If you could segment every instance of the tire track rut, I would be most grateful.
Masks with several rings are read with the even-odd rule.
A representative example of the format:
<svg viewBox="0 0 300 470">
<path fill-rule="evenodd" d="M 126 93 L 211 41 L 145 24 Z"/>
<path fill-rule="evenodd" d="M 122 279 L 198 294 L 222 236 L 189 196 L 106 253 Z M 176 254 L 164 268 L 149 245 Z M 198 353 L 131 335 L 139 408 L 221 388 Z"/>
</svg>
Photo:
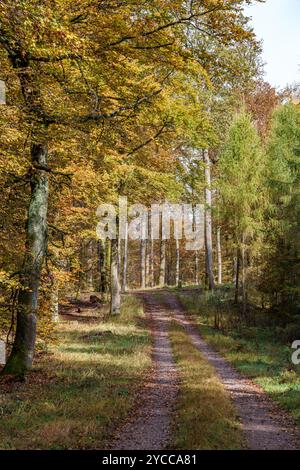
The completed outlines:
<svg viewBox="0 0 300 470">
<path fill-rule="evenodd" d="M 169 338 L 169 333 L 170 317 L 166 313 L 166 308 L 160 305 L 150 293 L 138 293 L 144 302 L 146 316 L 150 323 L 153 339 L 153 352 L 152 356 L 153 364 L 153 370 L 138 398 L 134 415 L 130 417 L 126 424 L 119 429 L 112 443 L 111 449 L 118 450 L 160 450 L 166 448 L 171 438 L 172 413 L 175 405 L 178 389 L 178 376 L 176 367 Z"/>
</svg>

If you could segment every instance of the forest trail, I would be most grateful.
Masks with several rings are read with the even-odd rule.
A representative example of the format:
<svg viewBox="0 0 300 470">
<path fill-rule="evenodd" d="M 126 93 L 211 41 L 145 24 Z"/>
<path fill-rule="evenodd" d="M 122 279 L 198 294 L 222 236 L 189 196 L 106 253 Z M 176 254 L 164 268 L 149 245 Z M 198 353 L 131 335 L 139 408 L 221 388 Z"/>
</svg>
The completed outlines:
<svg viewBox="0 0 300 470">
<path fill-rule="evenodd" d="M 137 409 L 135 413 L 123 427 L 118 431 L 117 435 L 112 444 L 111 448 L 115 450 L 157 450 L 164 449 L 169 443 L 171 436 L 172 412 L 176 403 L 176 398 L 178 390 L 178 377 L 168 333 L 171 318 L 167 313 L 165 307 L 159 304 L 155 297 L 149 293 L 141 293 L 144 303 L 145 312 L 149 322 L 154 341 L 152 358 L 153 360 L 153 368 L 143 390 L 139 396 L 137 402 Z"/>
<path fill-rule="evenodd" d="M 225 388 L 229 393 L 235 407 L 249 450 L 293 450 L 300 449 L 300 434 L 291 418 L 276 405 L 259 386 L 247 379 L 234 368 L 202 339 L 197 329 L 174 294 L 167 291 L 139 292 L 144 301 L 146 314 L 149 318 L 154 339 L 153 364 L 153 373 L 151 379 L 146 384 L 143 392 L 139 397 L 137 407 L 139 411 L 119 430 L 112 445 L 112 449 L 163 449 L 171 442 L 172 422 L 172 413 L 176 404 L 176 397 L 178 390 L 178 378 L 168 334 L 170 321 L 174 320 L 184 327 L 191 339 L 193 344 L 204 356 L 215 369 Z M 156 299 L 159 292 L 160 300 Z"/>
</svg>

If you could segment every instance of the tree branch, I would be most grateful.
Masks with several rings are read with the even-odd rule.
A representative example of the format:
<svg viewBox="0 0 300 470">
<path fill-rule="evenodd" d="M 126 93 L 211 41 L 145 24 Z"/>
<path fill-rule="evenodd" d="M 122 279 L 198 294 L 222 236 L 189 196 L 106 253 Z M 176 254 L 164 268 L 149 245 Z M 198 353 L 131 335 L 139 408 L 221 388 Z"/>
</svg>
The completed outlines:
<svg viewBox="0 0 300 470">
<path fill-rule="evenodd" d="M 105 120 L 109 120 L 121 115 L 124 111 L 135 110 L 143 103 L 156 96 L 164 89 L 160 88 L 152 93 L 137 99 L 134 103 L 122 106 L 113 111 L 109 113 L 93 112 L 80 116 L 75 116 L 70 118 L 46 113 L 39 104 L 39 106 L 32 109 L 38 118 L 42 120 L 47 125 L 54 124 L 66 126 L 67 125 L 73 125 L 86 123 L 91 122 L 96 122 Z M 39 168 L 41 169 L 48 170 L 45 168 Z M 172 74 L 170 73 L 166 78 Z"/>
<path fill-rule="evenodd" d="M 191 13 L 189 16 L 180 18 L 171 22 L 162 25 L 152 30 L 135 35 L 125 36 L 114 42 L 107 45 L 114 46 L 122 44 L 124 42 L 135 39 L 139 37 L 148 37 L 159 32 L 177 25 L 184 24 L 189 22 L 194 19 L 207 15 L 216 11 L 227 9 L 226 7 L 215 6 L 215 7 L 200 13 Z"/>
<path fill-rule="evenodd" d="M 74 175 L 71 173 L 66 173 L 54 170 L 49 167 L 45 165 L 39 164 L 34 164 L 33 167 L 34 169 L 44 171 L 52 174 L 55 175 L 63 176 L 71 180 L 71 177 Z"/>
<path fill-rule="evenodd" d="M 156 134 L 144 142 L 140 144 L 130 151 L 127 155 L 127 156 L 131 156 L 131 155 L 147 145 L 158 138 L 163 132 L 167 124 L 165 123 L 164 122 L 162 126 Z"/>
<path fill-rule="evenodd" d="M 62 55 L 54 57 L 48 56 L 43 56 L 37 57 L 39 56 L 33 56 L 29 55 L 28 60 L 30 61 L 48 63 L 52 63 L 59 62 L 65 60 L 73 60 L 82 59 L 82 56 L 81 56 L 77 54 L 62 54 Z"/>
</svg>

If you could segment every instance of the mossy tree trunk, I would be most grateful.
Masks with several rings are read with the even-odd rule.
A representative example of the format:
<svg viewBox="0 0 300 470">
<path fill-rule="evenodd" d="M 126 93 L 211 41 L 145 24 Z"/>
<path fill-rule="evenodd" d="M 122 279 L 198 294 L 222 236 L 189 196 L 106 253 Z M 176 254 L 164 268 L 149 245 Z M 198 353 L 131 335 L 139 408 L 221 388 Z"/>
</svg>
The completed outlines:
<svg viewBox="0 0 300 470">
<path fill-rule="evenodd" d="M 38 293 L 40 281 L 41 271 L 46 251 L 47 241 L 47 216 L 49 185 L 47 172 L 45 170 L 35 169 L 32 174 L 31 179 L 31 193 L 28 213 L 26 237 L 26 249 L 23 266 L 20 278 L 22 287 L 19 292 L 16 309 L 17 313 L 17 321 L 15 339 L 12 351 L 9 357 L 6 365 L 2 373 L 17 376 L 22 376 L 31 368 L 34 354 L 36 335 L 37 314 L 38 302 Z M 47 147 L 42 144 L 32 144 L 31 157 L 33 167 L 40 167 L 47 166 Z"/>
</svg>

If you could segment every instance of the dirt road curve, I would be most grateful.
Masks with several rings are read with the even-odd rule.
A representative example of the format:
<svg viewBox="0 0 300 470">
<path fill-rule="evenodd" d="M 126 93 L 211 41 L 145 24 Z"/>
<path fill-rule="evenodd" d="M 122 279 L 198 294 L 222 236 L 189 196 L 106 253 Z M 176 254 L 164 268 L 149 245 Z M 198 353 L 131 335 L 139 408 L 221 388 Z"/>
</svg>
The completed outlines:
<svg viewBox="0 0 300 470">
<path fill-rule="evenodd" d="M 153 292 L 145 292 L 138 294 L 143 297 L 146 311 L 152 325 L 152 331 L 154 338 L 153 365 L 153 373 L 138 401 L 136 414 L 117 432 L 112 448 L 133 450 L 138 449 L 150 450 L 163 449 L 172 442 L 171 435 L 172 412 L 176 403 L 176 397 L 178 390 L 178 377 L 168 336 L 169 321 L 173 319 L 180 323 L 191 337 L 192 342 L 197 349 L 201 351 L 211 365 L 213 365 L 224 386 L 230 394 L 241 422 L 242 427 L 249 449 L 256 450 L 293 450 L 300 449 L 300 435 L 299 430 L 285 413 L 277 407 L 259 387 L 247 379 L 230 366 L 228 362 L 212 349 L 202 338 L 174 294 L 167 292 L 161 292 L 161 301 L 157 301 Z"/>
</svg>

